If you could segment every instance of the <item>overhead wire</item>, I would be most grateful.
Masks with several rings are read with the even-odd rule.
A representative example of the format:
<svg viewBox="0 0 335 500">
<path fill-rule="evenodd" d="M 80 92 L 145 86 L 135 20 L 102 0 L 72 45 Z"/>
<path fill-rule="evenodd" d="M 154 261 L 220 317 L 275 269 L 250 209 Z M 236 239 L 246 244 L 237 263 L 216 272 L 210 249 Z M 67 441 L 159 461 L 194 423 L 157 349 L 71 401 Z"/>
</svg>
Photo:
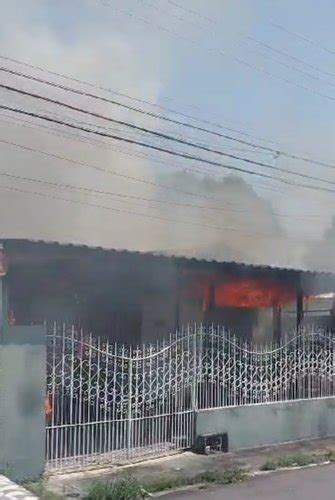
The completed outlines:
<svg viewBox="0 0 335 500">
<path fill-rule="evenodd" d="M 136 125 L 132 123 L 117 119 L 76 106 L 32 92 L 26 91 L 13 86 L 0 83 L 0 88 L 22 95 L 30 97 L 63 107 L 107 121 L 128 127 L 132 129 L 141 131 L 157 137 L 165 139 L 185 146 L 189 146 L 207 152 L 213 153 L 254 165 L 263 167 L 272 170 L 291 174 L 302 178 L 325 183 L 331 185 L 335 185 L 334 181 L 294 171 L 284 168 L 271 165 L 258 161 L 236 155 L 181 139 L 171 135 Z M 105 137 L 109 137 L 118 140 L 123 140 L 135 144 L 153 149 L 173 155 L 204 162 L 210 164 L 229 170 L 248 173 L 254 175 L 262 175 L 258 172 L 245 169 L 240 167 L 202 160 L 195 156 L 180 152 L 170 150 L 140 141 L 132 140 L 105 133 Z M 44 115 L 42 118 L 51 120 L 51 118 Z M 29 114 L 31 116 L 40 117 L 35 114 Z M 11 108 L 2 107 L 2 109 L 6 109 L 10 110 Z M 71 126 L 67 122 L 66 126 Z M 90 129 L 90 133 L 94 132 Z M 104 133 L 100 132 L 101 136 Z"/>
<path fill-rule="evenodd" d="M 0 189 L 23 193 L 50 199 L 58 200 L 93 208 L 97 208 L 110 211 L 152 219 L 155 219 L 161 221 L 167 221 L 189 226 L 196 226 L 208 229 L 213 229 L 217 231 L 228 232 L 235 232 L 241 234 L 245 237 L 253 238 L 257 236 L 265 239 L 270 238 L 272 239 L 276 237 L 280 238 L 284 237 L 280 234 L 269 234 L 258 232 L 254 232 L 250 233 L 236 229 L 235 227 L 231 227 L 211 226 L 200 223 L 185 221 L 178 219 L 174 219 L 136 212 L 131 211 L 99 204 L 91 203 L 84 201 L 76 200 L 53 195 L 49 193 L 36 191 L 32 191 L 22 188 L 0 184 Z M 302 239 L 290 236 L 284 236 L 285 240 L 293 240 L 301 242 L 311 241 L 315 242 L 315 239 Z"/>
<path fill-rule="evenodd" d="M 66 134 L 58 129 L 45 125 L 34 123 L 17 116 L 13 116 L 9 114 L 0 113 L 0 115 L 10 119 L 9 121 L 1 117 L 0 120 L 8 122 L 6 123 L 18 122 L 19 126 L 32 128 L 33 129 L 41 129 L 47 133 L 68 140 L 75 140 L 85 144 L 101 147 L 135 158 L 148 160 L 152 163 L 166 165 L 170 167 L 171 163 L 167 160 L 162 159 L 143 152 L 131 151 L 128 149 L 121 148 L 99 139 L 76 134 L 68 131 Z M 174 163 L 173 167 L 180 171 L 190 172 L 213 178 L 222 181 L 223 179 L 221 174 L 202 168 L 187 167 L 187 166 Z M 285 192 L 273 186 L 257 182 L 256 188 L 262 190 L 271 192 L 280 193 L 282 198 L 286 196 Z"/>
<path fill-rule="evenodd" d="M 245 236 L 254 238 L 256 234 L 260 237 L 269 238 L 274 238 L 273 233 L 272 235 L 257 232 L 249 233 L 239 230 L 234 227 L 226 227 L 207 225 L 178 218 L 177 219 L 131 211 L 94 203 L 66 198 L 38 191 L 32 191 L 14 186 L 8 186 L 0 184 L 0 188 L 16 192 L 29 194 L 46 198 L 77 204 L 84 206 L 106 210 L 124 214 L 133 215 L 145 218 L 154 219 L 166 222 L 172 222 L 184 225 L 200 227 L 208 229 L 213 229 L 217 231 L 227 232 L 235 232 L 243 234 Z"/>
<path fill-rule="evenodd" d="M 194 10 L 186 7 L 178 3 L 173 0 L 167 0 L 169 4 L 173 5 L 178 8 L 184 11 L 202 19 L 212 23 L 213 22 L 212 19 L 206 16 L 201 14 Z"/>
<path fill-rule="evenodd" d="M 11 114 L 0 113 L 0 116 L 7 118 L 8 119 L 0 118 L 0 120 L 8 123 L 17 122 L 19 126 L 42 130 L 49 134 L 69 140 L 75 140 L 85 144 L 93 145 L 121 153 L 130 157 L 148 160 L 152 163 L 166 165 L 170 167 L 171 163 L 167 160 L 161 158 L 153 157 L 152 154 L 148 154 L 143 152 L 131 151 L 123 148 L 117 147 L 99 139 L 76 134 L 68 131 L 66 134 L 62 133 L 59 129 L 40 124 L 34 123 L 21 117 L 9 115 Z M 202 168 L 187 167 L 187 166 L 174 163 L 173 167 L 180 171 L 190 172 L 213 178 L 222 181 L 223 179 L 221 174 Z M 257 182 L 257 189 L 278 193 L 285 197 L 286 193 L 283 191 L 271 185 L 263 184 Z"/>
<path fill-rule="evenodd" d="M 234 210 L 230 208 L 183 203 L 177 201 L 161 200 L 128 194 L 109 191 L 108 190 L 94 189 L 90 187 L 78 186 L 72 184 L 55 182 L 37 178 L 35 178 L 13 174 L 6 171 L 0 170 L 0 175 L 7 178 L 35 183 L 57 188 L 76 190 L 94 194 L 133 200 L 144 201 L 152 203 L 156 203 L 164 205 L 181 207 L 186 208 L 193 208 L 199 210 L 205 210 L 221 212 L 248 213 L 248 210 Z M 2 142 L 1 138 L 0 142 Z"/>
<path fill-rule="evenodd" d="M 56 187 L 60 187 L 85 191 L 95 194 L 112 196 L 156 203 L 166 205 L 178 206 L 186 208 L 191 208 L 226 212 L 243 213 L 249 213 L 247 209 L 240 209 L 240 210 L 229 208 L 235 205 L 228 202 L 223 202 L 223 206 L 216 207 L 218 206 L 201 205 L 185 203 L 181 203 L 174 200 L 161 200 L 126 194 L 113 192 L 66 184 L 62 184 L 44 180 L 12 174 L 4 171 L 0 171 L 0 175 L 10 178 L 26 181 L 39 183 Z M 49 157 L 69 161 L 70 159 L 51 154 L 46 152 L 17 143 L 5 140 L 0 138 L 0 143 L 15 147 L 24 150 L 35 153 L 40 153 Z M 314 214 L 301 216 L 295 216 L 291 214 L 285 214 L 272 212 L 275 217 L 304 219 L 313 218 L 319 218 L 319 216 Z M 174 192 L 174 187 L 170 189 Z M 211 201 L 216 201 L 214 197 Z"/>
<path fill-rule="evenodd" d="M 274 62 L 279 65 L 303 75 L 306 77 L 316 80 L 320 82 L 328 85 L 332 87 L 335 87 L 335 82 L 332 82 L 320 76 L 306 71 L 300 68 L 293 66 L 290 64 L 286 63 L 275 57 L 260 51 L 254 48 L 250 48 L 247 44 L 243 44 L 242 42 L 239 43 L 245 46 L 246 46 L 248 50 Z"/>
<path fill-rule="evenodd" d="M 335 96 L 331 96 L 306 85 L 297 82 L 268 70 L 264 67 L 253 64 L 248 61 L 235 56 L 230 56 L 220 48 L 216 47 L 206 47 L 194 40 L 179 33 L 157 24 L 147 19 L 137 16 L 134 14 L 119 8 L 102 0 L 97 1 L 104 6 L 112 9 L 137 20 L 153 26 L 161 31 L 164 31 L 171 35 L 176 36 L 209 53 L 218 53 L 221 57 L 228 58 L 245 67 L 266 75 L 272 79 L 276 79 L 290 86 L 303 90 L 321 98 L 333 101 L 335 100 Z"/>
<path fill-rule="evenodd" d="M 122 173 L 89 163 L 77 160 L 64 156 L 48 152 L 35 148 L 2 139 L 0 142 L 5 144 L 14 146 L 26 151 L 37 153 L 47 157 L 52 158 L 70 163 L 80 167 L 83 167 L 91 169 L 107 174 L 128 180 L 132 180 L 149 186 L 153 186 L 156 188 L 160 188 L 164 190 L 173 191 L 181 194 L 213 201 L 213 196 L 207 196 L 197 192 L 181 189 L 177 187 L 173 187 L 162 183 L 151 181 L 138 177 Z"/>
<path fill-rule="evenodd" d="M 5 68 L 0 67 L 0 71 L 4 71 L 11 74 L 24 77 L 37 82 L 47 84 L 60 89 L 69 91 L 76 94 L 86 96 L 116 105 L 126 109 L 168 122 L 187 127 L 199 131 L 214 135 L 215 136 L 240 143 L 254 148 L 283 156 L 308 163 L 316 164 L 326 168 L 335 168 L 335 165 L 329 164 L 328 162 L 316 159 L 306 155 L 301 155 L 285 151 L 280 148 L 272 148 L 224 134 L 202 127 L 195 126 L 189 123 L 172 119 L 168 117 L 130 106 L 101 96 L 58 84 L 43 79 Z M 43 69 L 37 66 L 34 66 L 1 56 L 0 58 L 8 59 L 27 66 L 49 73 L 55 73 L 48 70 Z M 243 132 L 232 129 L 227 129 L 245 135 L 250 135 Z M 71 80 L 76 80 L 57 73 L 55 74 Z M 194 118 L 186 114 L 174 112 L 193 119 Z M 258 139 L 265 141 L 264 137 Z M 81 83 L 88 84 L 80 80 Z M 217 126 L 217 124 L 211 124 Z"/>
<path fill-rule="evenodd" d="M 297 57 L 273 46 L 266 42 L 257 39 L 249 35 L 241 35 L 246 39 L 252 41 L 252 42 L 280 55 L 288 59 L 289 59 L 316 71 L 330 77 L 335 78 L 335 74 L 308 62 Z"/>
<path fill-rule="evenodd" d="M 263 173 L 250 170 L 235 166 L 225 164 L 193 155 L 179 152 L 148 143 L 143 142 L 104 132 L 90 129 L 86 127 L 78 126 L 70 123 L 37 113 L 9 106 L 0 105 L 0 109 L 6 110 L 54 123 L 73 129 L 80 130 L 92 134 L 110 138 L 119 141 L 147 148 L 168 154 L 175 157 L 179 157 L 222 168 L 237 172 L 244 173 L 278 181 L 288 185 L 326 192 L 334 193 L 335 191 L 329 188 L 307 184 L 297 183 L 292 182 L 285 178 L 278 177 Z"/>
<path fill-rule="evenodd" d="M 92 134 L 110 138 L 119 141 L 147 148 L 168 154 L 172 156 L 196 161 L 202 163 L 227 169 L 232 171 L 244 173 L 270 179 L 274 179 L 285 184 L 292 185 L 299 187 L 305 187 L 325 191 L 335 192 L 325 187 L 299 184 L 289 181 L 289 180 L 235 166 L 223 164 L 222 163 L 207 159 L 190 154 L 180 152 L 137 140 L 131 139 L 117 135 L 97 130 L 93 130 L 89 128 L 72 124 L 65 121 L 56 119 L 52 117 L 10 106 L 0 105 L 0 109 L 6 110 L 47 121 L 47 122 L 56 123 L 60 125 Z"/>
<path fill-rule="evenodd" d="M 84 144 L 92 145 L 100 147 L 104 147 L 109 150 L 118 152 L 134 158 L 145 159 L 150 160 L 150 162 L 171 166 L 171 163 L 161 158 L 157 158 L 143 152 L 131 151 L 116 146 L 96 138 L 93 138 L 69 132 L 66 134 L 58 129 L 49 127 L 41 124 L 33 123 L 31 121 L 22 119 L 21 117 L 13 116 L 6 114 L 0 113 L 0 115 L 15 121 L 19 121 L 20 126 L 36 129 L 41 129 L 51 134 L 65 139 L 69 139 L 69 135 L 72 140 L 78 141 Z M 191 167 L 174 163 L 173 166 L 178 170 L 204 175 L 218 179 L 222 179 L 222 175 L 206 169 Z M 7 121 L 2 118 L 0 118 L 3 121 Z M 279 191 L 274 189 L 277 193 Z M 7 122 L 11 123 L 8 119 Z"/>
<path fill-rule="evenodd" d="M 273 153 L 277 153 L 278 149 L 269 148 L 258 144 L 253 143 L 225 134 L 202 127 L 197 126 L 192 124 L 154 113 L 110 99 L 101 96 L 53 82 L 31 75 L 16 71 L 9 68 L 0 67 L 0 71 L 6 73 L 20 77 L 66 91 L 70 92 L 74 94 L 92 98 L 93 99 L 108 103 L 122 108 L 154 118 L 202 132 L 221 138 L 222 138 L 258 149 Z"/>
<path fill-rule="evenodd" d="M 77 83 L 109 93 L 131 100 L 160 109 L 169 113 L 184 117 L 200 123 L 212 126 L 216 128 L 225 130 L 245 136 L 254 138 L 266 143 L 279 144 L 272 139 L 262 137 L 233 128 L 208 120 L 171 108 L 162 105 L 154 102 L 139 98 L 114 90 L 110 88 L 81 79 L 77 78 L 36 65 L 31 64 L 17 59 L 8 57 L 0 54 L 0 59 L 49 74 L 55 76 Z"/>
<path fill-rule="evenodd" d="M 335 55 L 335 50 L 330 49 L 322 44 L 321 42 L 317 41 L 314 40 L 304 35 L 302 35 L 290 30 L 283 26 L 275 22 L 271 22 L 271 25 L 275 28 L 293 37 L 311 45 L 313 45 L 332 55 Z"/>
<path fill-rule="evenodd" d="M 261 41 L 249 35 L 241 34 L 242 37 L 251 41 L 268 49 L 294 61 L 309 67 L 315 70 L 328 76 L 335 77 L 335 74 L 325 70 L 306 61 L 304 61 L 281 50 L 274 47 L 267 43 Z M 216 25 L 218 24 L 218 21 L 214 19 L 207 16 L 203 15 L 196 11 L 185 7 L 172 0 L 167 0 L 167 2 L 173 5 L 186 12 L 192 13 L 194 15 L 206 21 Z M 320 45 L 318 42 L 313 41 L 313 40 L 288 30 L 282 26 L 276 23 L 271 22 L 272 26 L 283 31 L 308 43 Z M 323 49 L 326 50 L 332 54 L 335 54 L 335 51 L 332 51 L 322 46 Z"/>
<path fill-rule="evenodd" d="M 164 12 L 162 13 L 167 14 L 176 19 L 179 21 L 189 24 L 196 27 L 197 28 L 202 28 L 201 24 L 194 22 L 191 20 L 184 17 L 179 16 L 174 13 L 172 13 L 158 5 L 147 0 L 138 0 L 136 1 L 140 3 L 143 5 L 149 6 L 159 12 Z"/>
</svg>

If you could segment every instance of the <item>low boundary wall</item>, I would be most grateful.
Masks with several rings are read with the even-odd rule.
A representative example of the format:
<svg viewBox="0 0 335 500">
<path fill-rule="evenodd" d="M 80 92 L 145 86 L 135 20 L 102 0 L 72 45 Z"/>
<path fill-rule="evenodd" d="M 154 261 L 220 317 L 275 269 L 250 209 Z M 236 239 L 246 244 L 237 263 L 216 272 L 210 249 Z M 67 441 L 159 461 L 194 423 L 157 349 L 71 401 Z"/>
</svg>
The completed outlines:
<svg viewBox="0 0 335 500">
<path fill-rule="evenodd" d="M 35 478 L 43 474 L 45 463 L 45 412 L 44 408 L 46 377 L 46 351 L 45 347 L 46 337 L 45 326 L 12 326 L 4 329 L 1 341 L 0 354 L 0 470 L 13 481 Z"/>
<path fill-rule="evenodd" d="M 228 433 L 228 451 L 234 451 L 299 440 L 335 436 L 335 398 L 304 400 L 285 402 L 261 404 L 245 406 L 199 410 L 196 415 L 196 436 L 207 436 Z"/>
</svg>

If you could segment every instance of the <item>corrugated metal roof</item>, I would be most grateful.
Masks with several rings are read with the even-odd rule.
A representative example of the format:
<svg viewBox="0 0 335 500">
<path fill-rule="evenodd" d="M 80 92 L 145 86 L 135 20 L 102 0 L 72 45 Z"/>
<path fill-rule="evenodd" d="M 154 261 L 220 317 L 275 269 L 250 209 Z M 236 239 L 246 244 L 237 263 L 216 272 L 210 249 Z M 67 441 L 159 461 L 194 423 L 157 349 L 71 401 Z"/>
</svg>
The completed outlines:
<svg viewBox="0 0 335 500">
<path fill-rule="evenodd" d="M 63 242 L 42 240 L 38 239 L 8 238 L 4 238 L 0 240 L 5 244 L 9 242 L 26 243 L 55 246 L 83 249 L 90 251 L 99 251 L 123 254 L 129 254 L 147 256 L 166 259 L 172 259 L 180 261 L 185 260 L 189 262 L 214 264 L 221 265 L 232 265 L 237 266 L 240 268 L 247 268 L 257 270 L 269 270 L 287 272 L 302 273 L 312 275 L 320 275 L 335 276 L 334 272 L 322 270 L 282 267 L 269 265 L 249 263 L 229 260 L 221 260 L 191 257 L 174 253 L 169 251 L 144 251 L 124 249 L 119 249 L 97 246 L 91 246 L 84 244 L 78 244 Z"/>
</svg>

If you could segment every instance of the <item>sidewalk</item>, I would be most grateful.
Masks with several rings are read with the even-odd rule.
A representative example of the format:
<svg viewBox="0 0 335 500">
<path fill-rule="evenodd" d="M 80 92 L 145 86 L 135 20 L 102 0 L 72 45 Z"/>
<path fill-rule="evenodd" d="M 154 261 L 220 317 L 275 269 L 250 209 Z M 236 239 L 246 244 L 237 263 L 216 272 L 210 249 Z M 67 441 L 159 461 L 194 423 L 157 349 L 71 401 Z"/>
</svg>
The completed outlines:
<svg viewBox="0 0 335 500">
<path fill-rule="evenodd" d="M 81 497 L 92 483 L 98 481 L 109 482 L 119 475 L 129 473 L 138 479 L 142 484 L 160 482 L 164 477 L 164 481 L 187 477 L 191 479 L 202 473 L 209 471 L 222 471 L 228 469 L 243 469 L 253 472 L 257 471 L 270 459 L 289 454 L 297 454 L 320 455 L 330 452 L 335 452 L 335 438 L 321 439 L 291 443 L 242 452 L 222 454 L 204 455 L 198 455 L 191 452 L 186 452 L 162 458 L 131 465 L 119 467 L 97 468 L 93 470 L 63 474 L 53 474 L 46 478 L 46 488 L 64 497 Z"/>
<path fill-rule="evenodd" d="M 31 500 L 39 498 L 15 483 L 9 480 L 7 477 L 0 475 L 0 499 L 16 499 Z"/>
</svg>

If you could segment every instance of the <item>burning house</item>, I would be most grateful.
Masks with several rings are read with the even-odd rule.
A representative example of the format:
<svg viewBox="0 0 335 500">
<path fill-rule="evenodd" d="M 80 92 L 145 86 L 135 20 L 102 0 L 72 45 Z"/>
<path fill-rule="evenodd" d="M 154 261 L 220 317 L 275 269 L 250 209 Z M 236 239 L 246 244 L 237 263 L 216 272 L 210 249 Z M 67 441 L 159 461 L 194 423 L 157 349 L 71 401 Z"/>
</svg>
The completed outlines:
<svg viewBox="0 0 335 500">
<path fill-rule="evenodd" d="M 26 325 L 56 322 L 70 324 L 110 340 L 138 344 L 163 338 L 171 332 L 193 323 L 219 324 L 246 340 L 261 343 L 280 339 L 283 332 L 294 331 L 304 324 L 312 323 L 332 330 L 334 326 L 334 302 L 335 278 L 333 274 L 243 264 L 235 262 L 221 262 L 191 259 L 183 257 L 124 251 L 24 240 L 3 240 L 3 254 L 7 267 L 6 285 L 8 305 L 8 323 Z"/>
<path fill-rule="evenodd" d="M 248 265 L 239 263 L 199 260 L 182 257 L 22 240 L 3 240 L 0 249 L 0 305 L 2 336 L 1 394 L 6 403 L 2 437 L 2 465 L 10 463 L 17 477 L 34 477 L 45 470 L 100 464 L 122 464 L 195 447 L 234 450 L 312 437 L 334 435 L 334 304 L 335 274 Z M 295 425 L 306 416 L 310 419 L 305 427 Z M 281 341 L 280 348 L 274 347 L 272 341 Z"/>
</svg>

